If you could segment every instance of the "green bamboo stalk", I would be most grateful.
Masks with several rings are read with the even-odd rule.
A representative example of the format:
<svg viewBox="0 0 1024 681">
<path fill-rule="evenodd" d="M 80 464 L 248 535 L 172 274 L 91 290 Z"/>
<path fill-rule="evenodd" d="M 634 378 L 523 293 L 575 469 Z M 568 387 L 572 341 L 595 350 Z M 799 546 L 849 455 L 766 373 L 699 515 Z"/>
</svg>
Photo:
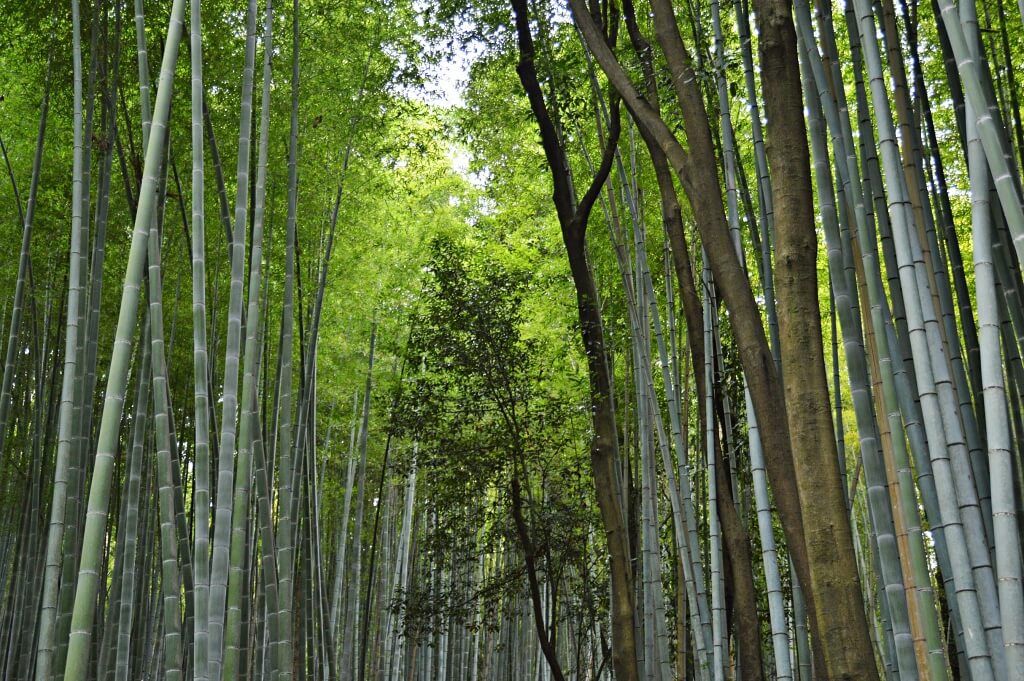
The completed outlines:
<svg viewBox="0 0 1024 681">
<path fill-rule="evenodd" d="M 178 566 L 178 544 L 176 535 L 172 465 L 166 354 L 164 338 L 162 293 L 161 236 L 160 231 L 151 231 L 148 241 L 148 270 L 149 316 L 152 350 L 152 370 L 153 422 L 156 445 L 156 462 L 160 535 L 163 643 L 164 663 L 163 673 L 169 681 L 178 681 L 181 677 L 181 581 Z M 166 177 L 166 163 L 163 171 Z"/>
<path fill-rule="evenodd" d="M 247 7 L 245 60 L 243 74 L 238 153 L 235 215 L 231 245 L 231 278 L 226 339 L 220 437 L 210 578 L 209 637 L 209 679 L 220 679 L 224 648 L 224 634 L 233 511 L 234 469 L 238 414 L 238 381 L 241 340 L 245 246 L 245 229 L 247 218 L 252 112 L 252 97 L 255 54 L 257 2 L 250 0 Z"/>
<path fill-rule="evenodd" d="M 145 30 L 144 7 L 144 0 L 134 0 L 136 45 L 139 80 L 139 100 L 142 128 L 143 150 L 148 150 L 148 139 L 152 123 L 149 64 L 148 59 L 148 50 Z"/>
<path fill-rule="evenodd" d="M 976 404 L 982 404 L 980 354 L 977 331 L 972 312 L 972 302 L 967 285 L 960 245 L 957 238 L 945 169 L 939 145 L 921 61 L 917 53 L 916 31 L 910 32 L 915 22 L 908 22 L 908 41 L 912 48 L 912 59 L 915 78 L 915 94 L 921 102 L 923 123 L 926 131 L 925 158 L 929 172 L 930 184 L 933 188 L 933 203 L 936 207 L 937 219 L 942 231 L 943 242 L 956 296 L 961 330 L 967 358 L 968 375 Z"/>
<path fill-rule="evenodd" d="M 227 610 L 224 639 L 223 678 L 235 679 L 242 669 L 239 649 L 242 642 L 242 592 L 245 582 L 242 573 L 243 561 L 249 541 L 249 518 L 253 445 L 260 428 L 257 418 L 258 355 L 261 330 L 260 305 L 261 270 L 265 211 L 265 202 L 270 111 L 272 32 L 273 12 L 271 0 L 267 0 L 264 21 L 263 47 L 264 51 L 262 104 L 261 108 L 252 238 L 250 258 L 241 408 L 231 531 L 230 566 L 226 606 Z"/>
<path fill-rule="evenodd" d="M 192 173 L 192 279 L 194 402 L 194 424 L 195 440 L 194 461 L 195 471 L 193 495 L 194 515 L 195 612 L 193 637 L 195 681 L 209 681 L 209 651 L 208 644 L 210 571 L 209 554 L 210 507 L 210 402 L 206 320 L 207 316 L 206 283 L 205 192 L 203 118 L 203 75 L 201 21 L 201 0 L 190 0 L 190 12 Z"/>
<path fill-rule="evenodd" d="M 83 549 L 71 626 L 71 633 L 65 670 L 65 681 L 79 681 L 86 678 L 95 612 L 94 601 L 98 587 L 99 565 L 102 555 L 112 473 L 130 360 L 130 350 L 134 333 L 149 224 L 155 207 L 158 172 L 163 152 L 173 84 L 173 72 L 176 62 L 184 12 L 184 0 L 175 0 L 171 14 L 162 65 L 154 119 L 146 155 L 143 181 L 128 260 L 102 416 L 83 539 Z"/>
<path fill-rule="evenodd" d="M 57 656 L 55 664 L 58 668 L 63 665 L 74 595 L 75 573 L 81 549 L 80 530 L 82 519 L 82 495 L 88 475 L 89 426 L 85 420 L 91 416 L 92 402 L 85 390 L 89 371 L 86 347 L 89 341 L 87 324 L 91 284 L 83 281 L 84 300 L 79 309 L 79 323 L 80 335 L 77 350 L 75 393 L 72 421 L 75 425 L 72 435 L 71 475 L 72 483 L 68 503 L 61 583 L 58 607 L 57 636 Z M 84 102 L 84 122 L 83 139 L 87 141 L 83 148 L 81 187 L 80 227 L 82 248 L 79 255 L 81 272 L 92 280 L 89 268 L 91 167 L 91 160 L 95 103 L 99 25 L 98 18 L 99 3 L 95 3 L 89 18 L 90 31 L 88 77 Z"/>
<path fill-rule="evenodd" d="M 260 566 L 267 621 L 268 655 L 263 656 L 270 672 L 266 677 L 272 679 L 281 677 L 290 667 L 293 661 L 290 655 L 290 649 L 282 645 L 281 629 L 283 624 L 280 609 L 279 571 L 275 559 L 277 551 L 273 529 L 272 499 L 270 479 L 267 468 L 265 451 L 262 438 L 258 437 L 253 443 L 253 451 L 255 471 L 257 518 L 260 541 Z"/>
<path fill-rule="evenodd" d="M 71 474 L 72 439 L 75 433 L 74 412 L 75 379 L 78 366 L 78 340 L 80 332 L 80 308 L 82 304 L 82 278 L 81 257 L 84 247 L 81 228 L 83 153 L 81 26 L 79 2 L 72 0 L 72 49 L 74 101 L 74 149 L 72 179 L 72 207 L 64 361 L 58 431 L 58 440 L 44 573 L 43 590 L 37 647 L 35 675 L 36 681 L 49 681 L 56 645 L 55 634 L 57 619 L 62 546 L 65 532 L 65 513 L 69 494 L 68 487 L 73 481 Z"/>
<path fill-rule="evenodd" d="M 332 648 L 328 645 L 327 630 L 328 625 L 327 600 L 321 543 L 320 539 L 323 535 L 321 524 L 321 486 L 318 479 L 314 448 L 309 448 L 308 453 L 309 458 L 307 480 L 308 490 L 307 499 L 308 539 L 310 560 L 310 575 L 312 579 L 312 587 L 309 593 L 311 603 L 308 610 L 311 616 L 312 635 L 309 640 L 316 657 L 313 663 L 314 676 L 322 677 L 326 681 L 330 681 L 330 674 L 335 665 Z M 378 613 L 388 606 L 381 602 L 378 609 Z M 329 445 L 329 429 L 325 447 Z M 378 626 L 378 637 L 381 632 Z"/>
<path fill-rule="evenodd" d="M 138 618 L 133 624 L 134 628 L 131 640 L 131 650 L 128 656 L 130 669 L 129 678 L 139 678 L 151 662 L 150 658 L 159 638 L 153 631 L 159 626 L 159 613 L 163 602 L 156 597 L 155 580 L 159 574 L 153 569 L 155 557 L 154 528 L 156 496 L 155 491 L 155 474 L 151 465 L 144 462 L 139 511 L 140 521 L 138 549 L 139 559 L 138 583 L 135 600 L 132 607 Z M 144 437 L 143 456 L 147 459 L 152 447 L 152 437 L 149 431 Z M 148 374 L 150 385 L 152 381 Z"/>
<path fill-rule="evenodd" d="M 298 180 L 298 113 L 300 86 L 299 51 L 299 3 L 295 0 L 292 6 L 292 57 L 290 126 L 288 152 L 288 199 L 285 250 L 285 274 L 282 310 L 279 380 L 276 394 L 278 430 L 278 445 L 280 452 L 280 483 L 279 506 L 283 520 L 278 526 L 278 559 L 280 586 L 280 642 L 282 659 L 291 659 L 292 637 L 291 609 L 294 590 L 292 572 L 293 560 L 291 527 L 293 447 L 292 436 L 292 402 L 294 327 L 294 297 Z M 290 679 L 293 671 L 290 664 L 278 670 L 284 680 Z M 332 627 L 330 645 L 335 645 L 336 638 Z"/>
<path fill-rule="evenodd" d="M 139 498 L 143 475 L 150 389 L 152 383 L 150 358 L 151 352 L 148 317 L 143 323 L 143 338 L 140 348 L 140 355 L 135 394 L 135 405 L 132 418 L 133 430 L 132 443 L 128 451 L 128 462 L 126 495 L 123 500 L 125 523 L 122 534 L 124 562 L 124 573 L 120 584 L 116 650 L 114 672 L 114 681 L 127 681 L 129 677 L 129 664 L 133 635 L 134 607 L 136 599 L 136 585 L 143 573 L 138 570 Z"/>
<path fill-rule="evenodd" d="M 1024 674 L 1024 590 L 1021 582 L 1020 539 L 1013 485 L 1014 476 L 1000 340 L 1000 326 L 995 267 L 993 263 L 993 230 L 989 200 L 989 172 L 974 123 L 973 102 L 968 102 L 966 119 L 971 193 L 973 251 L 984 408 L 992 498 L 992 512 L 998 595 L 1007 670 L 1012 674 Z"/>
<path fill-rule="evenodd" d="M 712 678 L 716 681 L 724 680 L 726 658 L 728 654 L 728 641 L 725 629 L 722 565 L 722 551 L 717 504 L 717 487 L 714 479 L 717 474 L 714 448 L 716 437 L 714 422 L 715 412 L 712 388 L 714 381 L 712 349 L 713 345 L 713 284 L 709 267 L 705 266 L 703 272 L 704 303 L 705 373 L 706 394 L 705 399 L 705 434 L 708 498 L 708 517 L 710 556 L 711 612 L 713 637 L 712 642 L 713 659 Z"/>
<path fill-rule="evenodd" d="M 89 284 L 86 290 L 85 304 L 81 310 L 84 335 L 81 341 L 80 352 L 84 363 L 79 367 L 80 381 L 76 386 L 81 396 L 78 400 L 81 412 L 75 437 L 79 460 L 85 462 L 91 443 L 93 401 L 90 397 L 95 380 L 95 337 L 91 325 L 92 309 L 97 307 L 97 317 L 99 301 L 96 299 L 102 283 L 102 265 L 105 253 L 105 223 L 98 226 L 93 241 L 93 256 L 91 262 L 84 248 L 82 255 L 82 270 L 89 273 Z M 84 138 L 91 142 L 96 139 L 95 126 L 95 111 L 97 84 L 97 74 L 100 69 L 99 43 L 101 23 L 100 18 L 100 2 L 93 5 L 90 23 L 90 61 L 87 87 Z M 85 144 L 83 163 L 82 228 L 84 245 L 89 243 L 92 172 L 92 151 L 94 144 Z M 103 174 L 109 154 L 101 167 L 100 185 L 103 183 Z M 98 202 L 97 211 L 104 207 Z M 87 469 L 87 464 L 83 464 L 83 470 Z M 105 73 L 105 63 L 102 67 Z"/>
</svg>

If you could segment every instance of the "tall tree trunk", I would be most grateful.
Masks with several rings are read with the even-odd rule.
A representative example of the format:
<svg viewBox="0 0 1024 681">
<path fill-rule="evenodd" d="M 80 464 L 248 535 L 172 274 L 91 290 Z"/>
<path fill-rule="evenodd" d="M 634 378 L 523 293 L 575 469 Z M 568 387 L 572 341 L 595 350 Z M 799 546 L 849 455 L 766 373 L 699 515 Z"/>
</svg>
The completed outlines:
<svg viewBox="0 0 1024 681">
<path fill-rule="evenodd" d="M 798 480 L 811 580 L 806 586 L 825 607 L 816 609 L 816 637 L 825 662 L 827 679 L 878 679 L 855 562 L 848 559 L 854 552 L 838 462 L 833 425 L 831 420 L 818 299 L 817 254 L 813 198 L 795 30 L 789 0 L 754 0 L 758 31 L 767 127 L 769 169 L 772 173 L 776 236 L 776 282 L 783 374 L 789 378 L 784 385 L 794 468 Z"/>
<path fill-rule="evenodd" d="M 586 193 L 577 204 L 569 175 L 567 158 L 545 102 L 534 64 L 535 53 L 526 0 L 512 0 L 520 55 L 517 71 L 539 126 L 543 146 L 554 184 L 553 198 L 577 295 L 577 303 L 582 339 L 588 367 L 591 415 L 593 428 L 590 450 L 597 500 L 606 536 L 610 561 L 612 608 L 612 663 L 617 681 L 639 681 L 634 623 L 634 595 L 629 543 L 621 502 L 618 477 L 618 440 L 607 348 L 595 281 L 586 256 L 585 233 L 590 214 L 610 171 L 619 134 L 618 102 L 613 105 L 611 124 L 599 167 Z"/>
</svg>

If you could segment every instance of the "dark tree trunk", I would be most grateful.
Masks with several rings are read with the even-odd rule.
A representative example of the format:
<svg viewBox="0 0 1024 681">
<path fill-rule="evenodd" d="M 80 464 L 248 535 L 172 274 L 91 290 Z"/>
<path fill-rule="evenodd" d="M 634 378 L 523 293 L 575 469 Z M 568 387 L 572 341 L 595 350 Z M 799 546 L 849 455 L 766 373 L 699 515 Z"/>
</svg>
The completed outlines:
<svg viewBox="0 0 1024 681">
<path fill-rule="evenodd" d="M 767 156 L 772 176 L 776 234 L 776 289 L 782 365 L 785 382 L 785 395 L 794 463 L 805 522 L 805 536 L 811 569 L 809 588 L 819 603 L 829 604 L 816 610 L 818 648 L 824 657 L 826 678 L 878 680 L 856 565 L 847 558 L 855 553 L 848 519 L 831 416 L 818 302 L 817 243 L 814 222 L 814 206 L 795 30 L 792 18 L 791 0 L 754 0 L 758 32 L 767 125 Z"/>
<path fill-rule="evenodd" d="M 518 472 L 513 475 L 511 482 L 511 496 L 513 517 L 519 539 L 523 549 L 533 615 L 540 645 L 555 681 L 566 681 L 559 661 L 553 639 L 549 635 L 543 611 L 543 602 L 536 566 L 536 549 L 532 541 L 523 513 L 523 505 L 520 480 Z"/>
<path fill-rule="evenodd" d="M 517 70 L 538 125 L 547 162 L 552 173 L 553 197 L 575 287 L 582 339 L 588 367 L 591 415 L 594 430 L 590 445 L 591 460 L 598 504 L 606 537 L 610 563 L 612 605 L 611 609 L 612 663 L 617 681 L 639 681 L 634 624 L 633 581 L 628 537 L 624 519 L 617 473 L 618 461 L 618 440 L 607 348 L 594 278 L 586 257 L 585 236 L 590 213 L 609 174 L 620 131 L 617 100 L 612 103 L 612 113 L 607 143 L 597 171 L 585 195 L 576 203 L 569 174 L 567 158 L 550 115 L 536 74 L 527 0 L 512 0 L 520 57 Z"/>
</svg>

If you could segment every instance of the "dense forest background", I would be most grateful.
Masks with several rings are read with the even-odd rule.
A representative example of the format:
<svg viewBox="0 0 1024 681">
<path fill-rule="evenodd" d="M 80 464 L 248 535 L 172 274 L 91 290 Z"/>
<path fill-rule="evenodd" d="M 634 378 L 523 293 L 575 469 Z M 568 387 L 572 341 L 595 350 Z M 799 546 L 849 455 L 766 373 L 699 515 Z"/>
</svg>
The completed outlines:
<svg viewBox="0 0 1024 681">
<path fill-rule="evenodd" d="M 689 0 L 269 1 L 0 1 L 0 353 L 0 673 L 3 679 L 124 681 L 128 679 L 410 681 L 1024 679 L 1021 493 L 1024 486 L 1023 111 L 1024 9 L 1005 0 L 847 0 Z"/>
</svg>

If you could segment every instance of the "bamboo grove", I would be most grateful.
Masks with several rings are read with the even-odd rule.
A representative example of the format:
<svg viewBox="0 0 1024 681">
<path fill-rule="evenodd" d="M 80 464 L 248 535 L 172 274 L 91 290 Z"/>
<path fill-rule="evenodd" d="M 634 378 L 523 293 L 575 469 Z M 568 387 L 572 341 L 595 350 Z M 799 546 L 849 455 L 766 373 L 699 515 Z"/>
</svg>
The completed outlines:
<svg viewBox="0 0 1024 681">
<path fill-rule="evenodd" d="M 1024 6 L 1001 0 L 766 0 L 370 1 L 0 0 L 0 223 L 0 340 L 0 675 L 7 680 L 626 681 L 1024 679 L 1024 279 L 1024 123 L 1018 82 L 1024 53 Z"/>
</svg>

